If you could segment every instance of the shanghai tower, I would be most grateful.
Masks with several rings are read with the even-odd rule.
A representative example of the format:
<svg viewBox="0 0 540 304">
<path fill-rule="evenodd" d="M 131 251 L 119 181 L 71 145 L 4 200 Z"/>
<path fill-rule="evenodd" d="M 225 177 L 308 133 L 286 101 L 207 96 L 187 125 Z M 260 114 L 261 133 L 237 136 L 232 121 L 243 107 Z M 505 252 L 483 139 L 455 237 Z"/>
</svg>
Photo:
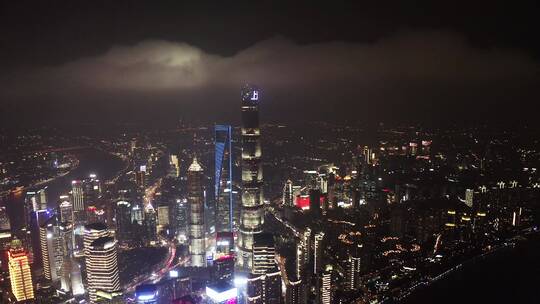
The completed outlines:
<svg viewBox="0 0 540 304">
<path fill-rule="evenodd" d="M 204 205 L 203 170 L 195 157 L 193 162 L 188 169 L 187 176 L 188 199 L 189 207 L 189 251 L 191 259 L 191 267 L 205 267 L 205 244 Z"/>
<path fill-rule="evenodd" d="M 242 143 L 242 161 L 241 165 L 242 183 L 241 201 L 242 203 L 238 243 L 238 257 L 237 262 L 239 267 L 251 270 L 252 266 L 253 246 L 253 239 L 254 235 L 262 232 L 262 225 L 264 220 L 263 213 L 263 176 L 261 158 L 262 154 L 261 147 L 259 121 L 259 88 L 245 84 L 241 92 L 242 104 L 242 127 L 241 131 Z"/>
</svg>

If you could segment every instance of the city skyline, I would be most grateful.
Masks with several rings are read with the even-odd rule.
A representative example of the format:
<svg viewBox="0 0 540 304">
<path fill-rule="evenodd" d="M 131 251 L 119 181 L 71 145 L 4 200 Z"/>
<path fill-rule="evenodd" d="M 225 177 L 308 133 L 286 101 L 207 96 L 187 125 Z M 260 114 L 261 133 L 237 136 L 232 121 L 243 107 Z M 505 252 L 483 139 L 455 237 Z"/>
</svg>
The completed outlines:
<svg viewBox="0 0 540 304">
<path fill-rule="evenodd" d="M 536 38 L 538 21 L 533 3 L 413 3 L 391 4 L 353 2 L 316 4 L 312 3 L 150 3 L 130 1 L 81 3 L 74 2 L 43 4 L 9 3 L 0 5 L 0 102 L 0 302 L 30 304 L 312 304 L 535 303 L 540 251 L 540 126 L 535 105 L 540 95 L 540 45 Z"/>
</svg>

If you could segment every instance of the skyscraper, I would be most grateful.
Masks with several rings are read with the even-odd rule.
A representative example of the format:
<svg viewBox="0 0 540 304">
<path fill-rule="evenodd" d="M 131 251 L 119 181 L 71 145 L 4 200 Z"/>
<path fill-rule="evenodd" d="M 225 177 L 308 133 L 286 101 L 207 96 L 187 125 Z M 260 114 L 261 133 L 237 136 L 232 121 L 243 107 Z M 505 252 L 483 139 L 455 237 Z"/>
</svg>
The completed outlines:
<svg viewBox="0 0 540 304">
<path fill-rule="evenodd" d="M 284 186 L 283 191 L 283 205 L 288 206 L 294 206 L 293 187 L 292 181 L 291 180 L 287 180 Z"/>
<path fill-rule="evenodd" d="M 116 231 L 116 236 L 120 242 L 125 242 L 130 239 L 131 225 L 131 204 L 126 201 L 118 201 L 116 205 L 115 215 Z"/>
<path fill-rule="evenodd" d="M 268 271 L 274 268 L 276 264 L 275 257 L 276 254 L 274 242 L 273 235 L 268 233 L 262 233 L 254 236 L 253 251 L 253 268 L 252 272 L 256 274 L 264 274 Z"/>
<path fill-rule="evenodd" d="M 72 180 L 72 199 L 73 205 L 74 221 L 76 225 L 84 225 L 86 217 L 84 199 L 84 192 L 83 181 L 79 180 Z"/>
<path fill-rule="evenodd" d="M 259 119 L 259 92 L 258 88 L 246 84 L 241 91 L 242 103 L 242 193 L 241 198 L 242 204 L 238 243 L 239 250 L 238 255 L 238 263 L 240 267 L 252 269 L 252 256 L 253 236 L 262 232 L 264 199 L 263 198 L 263 175 L 261 159 L 262 155 L 260 136 Z"/>
<path fill-rule="evenodd" d="M 215 162 L 214 191 L 216 206 L 216 219 L 215 224 L 217 232 L 226 231 L 232 231 L 233 219 L 233 206 L 232 183 L 232 161 L 231 138 L 232 133 L 230 125 L 215 125 Z"/>
<path fill-rule="evenodd" d="M 15 239 L 11 243 L 8 253 L 8 259 L 9 273 L 12 291 L 17 301 L 22 301 L 29 300 L 34 298 L 34 292 L 30 267 L 27 254 L 22 245 L 20 240 Z"/>
<path fill-rule="evenodd" d="M 321 280 L 320 301 L 321 304 L 331 304 L 333 303 L 332 282 L 332 277 L 333 267 L 330 265 L 326 265 L 325 270 L 322 274 Z"/>
<path fill-rule="evenodd" d="M 203 174 L 203 170 L 195 157 L 188 170 L 187 175 L 188 198 L 189 210 L 189 248 L 191 259 L 191 266 L 196 267 L 205 267 L 205 244 L 204 205 Z"/>
<path fill-rule="evenodd" d="M 98 238 L 89 244 L 88 247 L 85 262 L 86 262 L 88 289 L 90 303 L 96 303 L 98 298 L 97 291 L 112 292 L 120 290 L 119 272 L 117 258 L 117 241 L 113 238 L 108 236 Z"/>
<path fill-rule="evenodd" d="M 314 274 L 320 274 L 320 273 L 323 269 L 323 242 L 325 233 L 323 232 L 319 232 L 315 234 L 314 239 L 314 254 L 313 263 L 314 269 L 313 267 Z"/>
<path fill-rule="evenodd" d="M 111 236 L 110 232 L 106 225 L 102 223 L 91 223 L 93 224 L 89 224 L 84 227 L 84 255 L 87 256 L 88 254 L 89 247 L 96 239 L 104 237 L 108 237 Z"/>
<path fill-rule="evenodd" d="M 65 200 L 60 203 L 59 208 L 60 220 L 63 222 L 73 222 L 73 206 L 69 201 Z"/>
<path fill-rule="evenodd" d="M 62 248 L 62 241 L 60 237 L 60 232 L 55 215 L 46 221 L 39 229 L 41 253 L 42 257 L 44 275 L 47 280 L 55 282 L 60 278 L 63 255 Z"/>
</svg>

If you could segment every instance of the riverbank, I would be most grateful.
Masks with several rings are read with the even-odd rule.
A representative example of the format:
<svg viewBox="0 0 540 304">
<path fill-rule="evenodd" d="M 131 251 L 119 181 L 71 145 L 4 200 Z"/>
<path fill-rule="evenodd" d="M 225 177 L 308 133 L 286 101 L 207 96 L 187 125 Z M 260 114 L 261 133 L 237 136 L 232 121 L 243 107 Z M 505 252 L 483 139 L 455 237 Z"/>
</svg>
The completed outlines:
<svg viewBox="0 0 540 304">
<path fill-rule="evenodd" d="M 517 303 L 538 303 L 538 294 L 536 290 L 536 282 L 540 272 L 540 237 L 537 233 L 528 236 L 527 240 L 518 242 L 514 248 L 507 247 L 470 262 L 446 275 L 444 279 L 439 280 L 424 288 L 419 288 L 401 302 L 406 304 L 429 303 Z"/>
</svg>

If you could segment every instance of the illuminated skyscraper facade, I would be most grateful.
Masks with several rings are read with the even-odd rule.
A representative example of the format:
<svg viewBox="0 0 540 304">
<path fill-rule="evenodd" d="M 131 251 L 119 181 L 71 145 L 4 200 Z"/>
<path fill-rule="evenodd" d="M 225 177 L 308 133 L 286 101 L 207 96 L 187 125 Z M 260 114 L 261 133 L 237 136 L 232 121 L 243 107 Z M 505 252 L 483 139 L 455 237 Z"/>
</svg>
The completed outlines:
<svg viewBox="0 0 540 304">
<path fill-rule="evenodd" d="M 259 119 L 259 90 L 255 87 L 247 85 L 242 90 L 241 94 L 242 100 L 242 128 L 241 132 L 242 138 L 242 193 L 241 197 L 242 205 L 239 231 L 238 246 L 239 250 L 238 255 L 238 265 L 248 269 L 252 269 L 253 243 L 253 236 L 262 232 L 262 225 L 264 220 L 263 213 L 263 175 L 261 159 L 262 155 L 260 136 Z"/>
<path fill-rule="evenodd" d="M 83 181 L 79 180 L 72 180 L 72 199 L 73 205 L 74 221 L 76 225 L 84 225 L 86 217 L 84 198 L 84 192 Z"/>
<path fill-rule="evenodd" d="M 53 216 L 46 221 L 39 229 L 39 235 L 44 275 L 45 279 L 55 282 L 60 279 L 61 270 L 63 255 L 62 248 L 62 241 L 60 237 L 60 231 L 57 222 L 56 217 Z"/>
<path fill-rule="evenodd" d="M 34 291 L 30 266 L 28 260 L 28 256 L 22 245 L 21 240 L 12 240 L 10 248 L 8 252 L 8 266 L 12 292 L 17 301 L 22 301 L 29 300 L 34 298 Z"/>
<path fill-rule="evenodd" d="M 84 254 L 86 257 L 89 253 L 89 248 L 92 242 L 99 238 L 112 236 L 109 230 L 105 224 L 101 223 L 91 223 L 93 224 L 89 224 L 84 227 Z"/>
<path fill-rule="evenodd" d="M 202 168 L 195 157 L 193 162 L 190 166 L 187 173 L 188 200 L 189 208 L 189 250 L 191 258 L 191 266 L 196 267 L 205 267 L 206 262 L 205 251 L 205 245 L 204 204 L 203 173 Z"/>
<path fill-rule="evenodd" d="M 230 125 L 215 125 L 215 159 L 214 194 L 216 205 L 216 219 L 215 221 L 216 231 L 221 232 L 231 232 L 233 229 L 233 206 L 232 183 L 232 169 L 231 136 L 232 134 Z"/>
<path fill-rule="evenodd" d="M 85 259 L 87 272 L 88 293 L 89 295 L 90 303 L 96 303 L 98 298 L 98 292 L 112 292 L 120 290 L 120 285 L 118 264 L 117 257 L 117 243 L 115 239 L 111 237 L 100 237 L 92 242 L 87 249 L 87 254 Z"/>
</svg>

